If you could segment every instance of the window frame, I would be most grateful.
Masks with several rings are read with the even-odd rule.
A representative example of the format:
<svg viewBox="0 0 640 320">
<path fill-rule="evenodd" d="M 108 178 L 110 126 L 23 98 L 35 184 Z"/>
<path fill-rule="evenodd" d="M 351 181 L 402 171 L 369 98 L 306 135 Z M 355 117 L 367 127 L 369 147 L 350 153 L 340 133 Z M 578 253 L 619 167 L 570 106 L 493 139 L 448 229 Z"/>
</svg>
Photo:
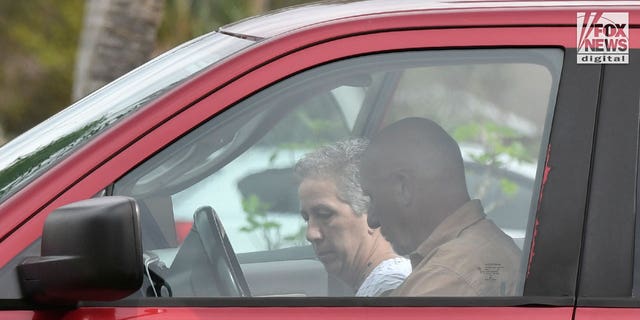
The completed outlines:
<svg viewBox="0 0 640 320">
<path fill-rule="evenodd" d="M 640 63 L 631 63 L 627 65 L 602 65 L 602 87 L 599 98 L 597 129 L 594 139 L 593 167 L 591 173 L 588 209 L 586 216 L 584 242 L 582 251 L 577 307 L 640 307 L 640 297 L 632 295 L 639 290 L 638 285 L 640 269 L 638 250 L 639 233 L 640 179 L 637 174 L 640 167 L 640 129 Z M 630 59 L 640 60 L 640 49 L 630 49 Z M 631 134 L 621 134 L 620 130 Z"/>
</svg>

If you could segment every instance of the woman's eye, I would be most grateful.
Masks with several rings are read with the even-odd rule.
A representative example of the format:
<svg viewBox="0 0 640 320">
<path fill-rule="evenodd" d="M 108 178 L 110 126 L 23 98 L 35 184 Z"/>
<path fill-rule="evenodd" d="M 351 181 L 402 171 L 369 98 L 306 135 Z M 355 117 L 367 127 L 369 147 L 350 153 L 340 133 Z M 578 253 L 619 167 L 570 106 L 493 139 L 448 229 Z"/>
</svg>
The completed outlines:
<svg viewBox="0 0 640 320">
<path fill-rule="evenodd" d="M 319 218 L 326 219 L 330 218 L 335 213 L 331 210 L 325 209 L 321 209 L 317 211 L 316 214 Z"/>
</svg>

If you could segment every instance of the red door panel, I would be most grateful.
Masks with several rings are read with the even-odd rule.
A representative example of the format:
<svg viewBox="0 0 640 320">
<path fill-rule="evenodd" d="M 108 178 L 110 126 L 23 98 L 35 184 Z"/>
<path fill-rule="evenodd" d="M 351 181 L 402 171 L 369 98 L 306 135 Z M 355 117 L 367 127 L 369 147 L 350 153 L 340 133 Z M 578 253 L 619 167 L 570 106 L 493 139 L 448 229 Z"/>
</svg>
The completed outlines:
<svg viewBox="0 0 640 320">
<path fill-rule="evenodd" d="M 605 319 L 628 320 L 632 320 L 640 319 L 640 308 L 601 308 L 581 307 L 576 310 L 575 320 L 588 320 Z"/>
<path fill-rule="evenodd" d="M 259 320 L 289 320 L 312 319 L 324 320 L 357 319 L 400 319 L 407 320 L 418 319 L 427 320 L 432 319 L 436 320 L 445 319 L 509 320 L 516 319 L 567 320 L 572 318 L 572 307 L 543 308 L 513 307 L 372 307 L 367 308 L 361 307 L 346 308 L 342 307 L 275 307 L 271 308 L 255 307 L 206 308 L 202 307 L 184 308 L 82 308 L 68 312 L 60 311 L 22 311 L 0 312 L 0 319 L 27 319 L 46 320 L 53 319 L 76 320 L 127 320 L 131 319 L 160 320 L 176 319 L 185 320 L 214 319 Z M 636 320 L 640 312 L 626 315 L 615 313 L 622 316 L 615 319 L 631 319 L 634 314 Z M 604 312 L 585 319 L 602 319 Z"/>
</svg>

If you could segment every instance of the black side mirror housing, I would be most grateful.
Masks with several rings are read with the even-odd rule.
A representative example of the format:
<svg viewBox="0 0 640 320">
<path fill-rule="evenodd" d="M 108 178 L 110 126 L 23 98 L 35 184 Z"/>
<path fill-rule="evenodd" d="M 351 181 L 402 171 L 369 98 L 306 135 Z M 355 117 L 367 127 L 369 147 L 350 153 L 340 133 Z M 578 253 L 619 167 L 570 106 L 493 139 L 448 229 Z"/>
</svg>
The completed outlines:
<svg viewBox="0 0 640 320">
<path fill-rule="evenodd" d="M 44 304 L 72 304 L 80 300 L 109 301 L 120 299 L 130 295 L 141 287 L 143 278 L 142 246 L 141 242 L 139 210 L 136 201 L 131 197 L 111 196 L 80 201 L 58 208 L 47 217 L 43 231 L 40 257 L 28 257 L 18 268 L 21 287 L 27 299 Z"/>
</svg>

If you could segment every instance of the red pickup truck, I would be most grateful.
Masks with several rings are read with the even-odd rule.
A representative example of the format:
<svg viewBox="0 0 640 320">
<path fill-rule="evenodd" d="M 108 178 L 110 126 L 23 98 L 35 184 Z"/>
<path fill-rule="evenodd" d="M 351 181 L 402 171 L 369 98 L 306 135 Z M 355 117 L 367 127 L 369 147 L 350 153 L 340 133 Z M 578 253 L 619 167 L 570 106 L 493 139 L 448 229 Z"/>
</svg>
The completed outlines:
<svg viewBox="0 0 640 320">
<path fill-rule="evenodd" d="M 640 156 L 640 1 L 400 1 L 366 0 L 325 2 L 285 9 L 237 22 L 186 43 L 144 65 L 76 103 L 0 148 L 0 318 L 7 319 L 392 319 L 637 319 L 640 315 Z M 481 202 L 487 217 L 513 242 L 519 252 L 515 293 L 497 295 L 356 297 L 352 288 L 327 271 L 306 238 L 306 223 L 301 214 L 293 168 L 300 157 L 326 144 L 354 137 L 370 139 L 389 125 L 406 118 L 428 118 L 443 128 L 460 147 L 469 196 Z M 489 264 L 478 268 L 485 281 L 495 281 L 503 267 Z"/>
</svg>

